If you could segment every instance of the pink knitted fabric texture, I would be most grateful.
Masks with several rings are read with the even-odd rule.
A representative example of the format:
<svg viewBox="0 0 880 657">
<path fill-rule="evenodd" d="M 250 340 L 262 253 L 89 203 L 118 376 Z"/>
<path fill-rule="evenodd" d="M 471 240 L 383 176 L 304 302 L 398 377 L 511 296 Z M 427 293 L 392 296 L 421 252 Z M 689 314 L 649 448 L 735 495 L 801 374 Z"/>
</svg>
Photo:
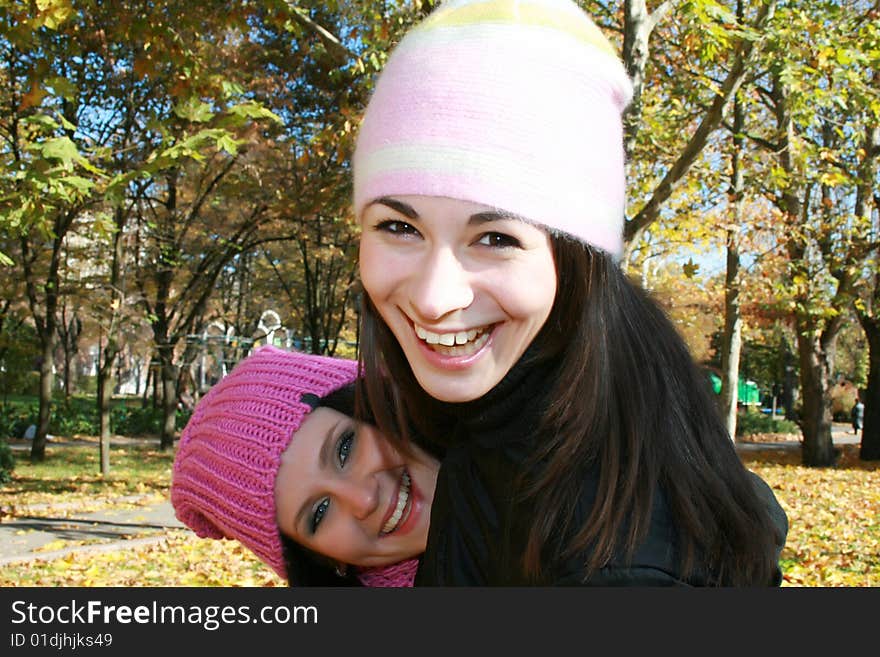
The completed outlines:
<svg viewBox="0 0 880 657">
<path fill-rule="evenodd" d="M 353 361 L 286 351 L 266 345 L 240 362 L 200 400 L 180 439 L 173 467 L 171 498 L 178 519 L 202 537 L 237 539 L 283 578 L 287 578 L 276 518 L 274 488 L 281 455 L 311 407 L 300 400 L 305 393 L 321 397 L 354 381 L 357 375 L 357 363 Z"/>
<path fill-rule="evenodd" d="M 632 97 L 632 85 L 615 50 L 590 18 L 572 0 L 446 0 L 400 41 L 383 68 L 361 124 L 353 162 L 355 214 L 359 219 L 367 203 L 384 196 L 407 195 L 441 196 L 475 202 L 508 211 L 555 232 L 569 235 L 619 257 L 621 251 L 625 205 L 625 184 L 622 113 Z"/>
<path fill-rule="evenodd" d="M 357 576 L 360 582 L 366 586 L 373 587 L 413 587 L 418 565 L 418 559 L 409 559 L 389 566 L 365 569 L 358 569 Z"/>
</svg>

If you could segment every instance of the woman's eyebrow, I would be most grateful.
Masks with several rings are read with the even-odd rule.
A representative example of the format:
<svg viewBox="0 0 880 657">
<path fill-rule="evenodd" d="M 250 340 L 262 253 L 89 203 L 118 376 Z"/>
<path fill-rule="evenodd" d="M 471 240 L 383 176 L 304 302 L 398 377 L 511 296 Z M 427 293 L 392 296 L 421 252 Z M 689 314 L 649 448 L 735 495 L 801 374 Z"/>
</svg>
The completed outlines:
<svg viewBox="0 0 880 657">
<path fill-rule="evenodd" d="M 492 210 L 477 213 L 470 216 L 468 221 L 469 225 L 477 225 L 493 221 L 512 220 L 525 222 L 524 218 L 516 214 L 501 210 Z"/>
<path fill-rule="evenodd" d="M 396 199 L 388 197 L 381 197 L 369 203 L 368 206 L 376 204 L 382 204 L 398 212 L 411 219 L 417 219 L 419 216 L 415 209 L 410 205 Z"/>
</svg>

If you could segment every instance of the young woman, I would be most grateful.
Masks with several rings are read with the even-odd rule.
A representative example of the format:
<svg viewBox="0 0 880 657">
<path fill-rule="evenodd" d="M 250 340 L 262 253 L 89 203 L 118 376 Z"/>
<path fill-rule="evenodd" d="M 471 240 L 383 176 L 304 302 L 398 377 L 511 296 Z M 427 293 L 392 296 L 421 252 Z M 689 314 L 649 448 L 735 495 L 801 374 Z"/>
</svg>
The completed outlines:
<svg viewBox="0 0 880 657">
<path fill-rule="evenodd" d="M 782 581 L 778 563 L 788 521 L 768 486 L 744 468 L 718 415 L 713 400 L 682 339 L 656 303 L 624 274 L 619 266 L 625 201 L 621 116 L 631 96 L 631 85 L 615 52 L 589 18 L 570 0 L 460 0 L 445 2 L 401 40 L 381 73 L 360 129 L 354 161 L 354 208 L 361 225 L 360 270 L 366 297 L 362 328 L 360 397 L 379 426 L 404 452 L 414 441 L 446 447 L 437 484 L 426 551 L 416 578 L 416 585 L 775 585 Z"/>
<path fill-rule="evenodd" d="M 202 537 L 237 539 L 292 585 L 340 585 L 411 586 L 419 555 L 424 551 L 438 463 L 425 452 L 398 453 L 372 426 L 352 421 L 353 387 L 358 365 L 353 361 L 289 352 L 267 345 L 243 360 L 199 401 L 181 436 L 173 468 L 171 499 L 178 518 Z"/>
</svg>

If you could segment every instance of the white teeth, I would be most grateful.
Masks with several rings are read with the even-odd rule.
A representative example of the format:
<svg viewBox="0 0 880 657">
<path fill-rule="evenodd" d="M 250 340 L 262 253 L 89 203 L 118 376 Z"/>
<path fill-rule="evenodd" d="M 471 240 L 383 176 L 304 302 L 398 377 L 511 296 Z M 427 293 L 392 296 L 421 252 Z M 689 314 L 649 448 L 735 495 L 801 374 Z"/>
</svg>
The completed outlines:
<svg viewBox="0 0 880 657">
<path fill-rule="evenodd" d="M 444 333 L 440 334 L 429 331 L 418 325 L 414 325 L 417 336 L 430 345 L 441 345 L 451 347 L 457 345 L 464 345 L 475 340 L 477 336 L 486 331 L 487 327 L 483 327 L 479 329 L 472 329 L 465 331 L 461 331 L 450 333 Z"/>
<path fill-rule="evenodd" d="M 428 331 L 420 326 L 415 325 L 415 329 L 418 337 L 423 340 L 424 340 L 429 344 L 438 344 L 440 340 L 440 335 L 432 332 Z"/>
<path fill-rule="evenodd" d="M 402 517 L 403 512 L 409 499 L 410 487 L 410 478 L 407 472 L 404 470 L 401 480 L 396 507 L 394 511 L 382 528 L 381 533 L 388 534 L 395 530 Z"/>
</svg>

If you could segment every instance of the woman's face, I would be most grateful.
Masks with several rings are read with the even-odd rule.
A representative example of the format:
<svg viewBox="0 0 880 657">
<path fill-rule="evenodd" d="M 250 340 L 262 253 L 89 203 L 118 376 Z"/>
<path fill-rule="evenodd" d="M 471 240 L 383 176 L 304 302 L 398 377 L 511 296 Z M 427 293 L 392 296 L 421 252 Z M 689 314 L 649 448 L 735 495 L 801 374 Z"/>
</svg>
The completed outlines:
<svg viewBox="0 0 880 657">
<path fill-rule="evenodd" d="M 417 380 L 427 393 L 442 401 L 461 402 L 479 398 L 495 386 L 516 363 L 546 321 L 556 296 L 557 279 L 549 236 L 545 231 L 520 219 L 487 206 L 443 197 L 419 196 L 400 196 L 380 199 L 369 204 L 361 215 L 360 270 L 363 285 L 377 310 L 399 342 Z"/>
<path fill-rule="evenodd" d="M 282 456 L 275 486 L 277 521 L 282 532 L 301 545 L 337 561 L 363 567 L 387 565 L 417 556 L 425 550 L 438 464 L 423 452 L 418 452 L 419 459 L 404 459 L 373 426 L 357 423 L 349 417 L 331 409 L 319 407 L 307 415 Z"/>
</svg>

